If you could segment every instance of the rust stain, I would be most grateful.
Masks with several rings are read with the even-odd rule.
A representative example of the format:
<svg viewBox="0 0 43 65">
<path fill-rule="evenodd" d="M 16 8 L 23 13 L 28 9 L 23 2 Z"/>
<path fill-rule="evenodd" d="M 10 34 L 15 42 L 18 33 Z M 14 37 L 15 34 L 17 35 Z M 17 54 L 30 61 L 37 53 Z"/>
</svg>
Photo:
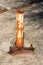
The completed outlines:
<svg viewBox="0 0 43 65">
<path fill-rule="evenodd" d="M 10 49 L 8 53 L 12 55 L 17 55 L 22 54 L 26 53 L 24 54 L 28 53 L 31 54 L 29 53 L 34 53 L 34 49 L 35 50 L 32 45 L 31 43 L 31 46 L 28 48 L 29 47 L 17 48 L 15 44 L 15 47 L 10 47 Z"/>
<path fill-rule="evenodd" d="M 1 8 L 0 10 L 0 14 L 5 12 L 9 10 L 6 9 L 2 10 Z"/>
</svg>

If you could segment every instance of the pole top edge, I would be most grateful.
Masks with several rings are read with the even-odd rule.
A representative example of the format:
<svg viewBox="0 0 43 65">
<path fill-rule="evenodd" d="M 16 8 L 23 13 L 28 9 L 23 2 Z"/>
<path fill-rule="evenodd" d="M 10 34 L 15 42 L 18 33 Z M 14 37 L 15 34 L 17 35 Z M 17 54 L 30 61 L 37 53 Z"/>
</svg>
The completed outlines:
<svg viewBox="0 0 43 65">
<path fill-rule="evenodd" d="M 20 14 L 25 12 L 23 10 L 19 10 L 15 13 L 19 13 Z"/>
</svg>

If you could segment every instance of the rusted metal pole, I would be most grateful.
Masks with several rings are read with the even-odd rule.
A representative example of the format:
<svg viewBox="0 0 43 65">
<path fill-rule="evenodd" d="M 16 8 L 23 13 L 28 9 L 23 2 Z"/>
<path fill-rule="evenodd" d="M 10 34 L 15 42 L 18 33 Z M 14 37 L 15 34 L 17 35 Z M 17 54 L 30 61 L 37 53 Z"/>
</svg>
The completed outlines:
<svg viewBox="0 0 43 65">
<path fill-rule="evenodd" d="M 23 36 L 24 30 L 23 20 L 24 12 L 20 10 L 16 12 L 16 47 L 19 48 L 23 48 L 24 44 L 24 34 Z"/>
<path fill-rule="evenodd" d="M 8 53 L 11 54 L 15 54 L 22 53 L 27 52 L 26 53 L 30 51 L 31 52 L 35 51 L 34 50 L 33 46 L 32 45 L 31 43 L 30 47 L 26 48 L 28 47 L 24 47 L 24 27 L 23 22 L 24 12 L 20 10 L 16 12 L 16 43 L 15 41 L 16 46 L 10 47 L 10 49 Z M 23 51 L 24 52 L 22 52 L 22 51 Z"/>
</svg>

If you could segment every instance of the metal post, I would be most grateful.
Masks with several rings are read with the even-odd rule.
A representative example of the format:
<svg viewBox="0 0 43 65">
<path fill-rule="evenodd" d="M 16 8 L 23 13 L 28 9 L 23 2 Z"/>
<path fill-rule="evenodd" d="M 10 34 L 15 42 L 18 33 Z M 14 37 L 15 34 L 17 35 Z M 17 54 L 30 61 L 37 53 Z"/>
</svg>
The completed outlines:
<svg viewBox="0 0 43 65">
<path fill-rule="evenodd" d="M 24 34 L 23 36 L 24 30 L 23 20 L 24 12 L 20 10 L 16 12 L 16 47 L 18 48 L 22 48 L 24 45 Z"/>
</svg>

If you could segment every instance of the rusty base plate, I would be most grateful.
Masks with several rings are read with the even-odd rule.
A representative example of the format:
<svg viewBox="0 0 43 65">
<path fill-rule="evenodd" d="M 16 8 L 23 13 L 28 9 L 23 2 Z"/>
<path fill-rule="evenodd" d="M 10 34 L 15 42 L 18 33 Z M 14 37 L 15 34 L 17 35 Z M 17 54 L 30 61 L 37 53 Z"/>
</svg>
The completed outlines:
<svg viewBox="0 0 43 65">
<path fill-rule="evenodd" d="M 29 48 L 25 47 L 21 48 L 17 48 L 16 46 L 14 47 L 10 47 L 10 49 L 8 53 L 11 54 L 19 54 L 26 53 L 30 53 L 31 51 L 31 54 L 34 50 L 33 45 L 32 47 L 32 43 L 31 46 Z"/>
</svg>

